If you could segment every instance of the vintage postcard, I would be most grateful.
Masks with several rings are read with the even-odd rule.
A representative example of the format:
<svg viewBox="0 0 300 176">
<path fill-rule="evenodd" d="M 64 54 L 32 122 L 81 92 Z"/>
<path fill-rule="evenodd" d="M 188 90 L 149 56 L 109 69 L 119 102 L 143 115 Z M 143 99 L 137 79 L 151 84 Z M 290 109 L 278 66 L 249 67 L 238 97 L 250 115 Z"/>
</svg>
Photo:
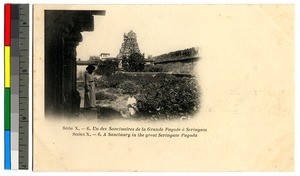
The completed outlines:
<svg viewBox="0 0 300 176">
<path fill-rule="evenodd" d="M 33 165 L 34 171 L 294 171 L 294 5 L 34 5 L 33 12 Z"/>
</svg>

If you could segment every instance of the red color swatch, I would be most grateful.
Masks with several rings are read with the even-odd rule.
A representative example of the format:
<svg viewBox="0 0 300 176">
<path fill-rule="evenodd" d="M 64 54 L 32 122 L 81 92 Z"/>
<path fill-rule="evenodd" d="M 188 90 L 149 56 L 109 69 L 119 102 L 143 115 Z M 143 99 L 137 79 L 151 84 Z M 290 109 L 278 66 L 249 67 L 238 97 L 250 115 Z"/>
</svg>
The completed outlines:
<svg viewBox="0 0 300 176">
<path fill-rule="evenodd" d="M 5 19 L 4 24 L 5 22 L 4 33 L 4 42 L 5 46 L 10 46 L 11 30 L 11 4 L 5 4 Z"/>
</svg>

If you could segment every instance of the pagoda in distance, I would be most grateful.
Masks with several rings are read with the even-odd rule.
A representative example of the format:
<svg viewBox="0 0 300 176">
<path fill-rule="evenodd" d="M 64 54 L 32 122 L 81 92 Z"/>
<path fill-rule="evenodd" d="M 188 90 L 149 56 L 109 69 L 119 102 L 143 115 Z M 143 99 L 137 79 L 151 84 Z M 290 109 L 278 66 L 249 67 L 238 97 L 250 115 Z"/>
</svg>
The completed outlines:
<svg viewBox="0 0 300 176">
<path fill-rule="evenodd" d="M 140 53 L 139 47 L 137 41 L 137 37 L 136 33 L 131 30 L 131 31 L 126 34 L 125 32 L 123 36 L 124 37 L 123 42 L 121 46 L 121 48 L 117 57 L 117 58 L 121 60 L 125 58 L 128 58 L 131 54 L 136 53 Z"/>
</svg>

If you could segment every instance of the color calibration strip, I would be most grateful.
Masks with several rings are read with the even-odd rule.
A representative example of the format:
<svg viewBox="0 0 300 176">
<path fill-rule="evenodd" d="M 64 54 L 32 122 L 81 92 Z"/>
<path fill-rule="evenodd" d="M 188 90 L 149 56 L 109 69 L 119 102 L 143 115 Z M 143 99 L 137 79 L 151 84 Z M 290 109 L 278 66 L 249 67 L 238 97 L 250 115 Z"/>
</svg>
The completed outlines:
<svg viewBox="0 0 300 176">
<path fill-rule="evenodd" d="M 28 75 L 29 59 L 29 4 L 5 4 L 5 46 L 4 50 L 5 54 L 5 101 L 4 103 L 5 109 L 5 169 L 9 170 L 28 169 L 28 96 L 28 83 L 29 75 Z"/>
<path fill-rule="evenodd" d="M 10 91 L 11 93 L 10 66 L 11 62 L 10 53 L 11 45 L 10 47 L 11 29 L 11 5 L 9 4 L 5 4 L 5 25 L 4 34 L 5 32 L 4 40 L 5 46 L 4 50 L 5 60 L 5 93 L 4 97 L 5 101 L 4 103 L 5 109 L 5 115 L 4 119 L 5 129 L 5 144 L 4 148 L 5 152 L 5 169 L 11 169 L 11 124 L 10 126 L 11 118 L 11 112 L 10 108 L 11 102 L 11 96 Z"/>
</svg>

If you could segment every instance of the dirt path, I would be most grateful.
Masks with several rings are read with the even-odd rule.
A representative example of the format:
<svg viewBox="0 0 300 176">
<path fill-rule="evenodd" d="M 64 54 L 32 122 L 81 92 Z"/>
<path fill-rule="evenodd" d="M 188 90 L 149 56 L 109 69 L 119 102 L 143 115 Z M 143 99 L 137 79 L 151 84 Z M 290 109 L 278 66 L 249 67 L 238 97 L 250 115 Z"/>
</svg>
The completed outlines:
<svg viewBox="0 0 300 176">
<path fill-rule="evenodd" d="M 111 117 L 112 115 L 117 116 L 121 116 L 120 112 L 126 110 L 127 108 L 126 103 L 129 96 L 125 94 L 122 94 L 120 90 L 111 88 L 109 89 L 102 89 L 96 88 L 96 92 L 104 96 L 98 96 L 103 99 L 97 99 L 96 97 L 96 105 L 99 109 L 100 113 L 105 117 Z M 84 108 L 84 90 L 79 90 L 79 91 L 81 98 L 80 108 Z"/>
</svg>

